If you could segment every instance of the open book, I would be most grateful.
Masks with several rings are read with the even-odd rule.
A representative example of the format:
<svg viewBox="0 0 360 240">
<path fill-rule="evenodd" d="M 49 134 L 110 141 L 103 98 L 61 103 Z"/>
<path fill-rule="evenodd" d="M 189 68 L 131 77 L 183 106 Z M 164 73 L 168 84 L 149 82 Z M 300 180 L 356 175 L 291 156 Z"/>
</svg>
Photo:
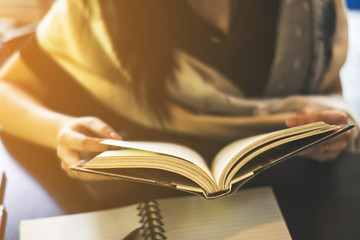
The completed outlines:
<svg viewBox="0 0 360 240">
<path fill-rule="evenodd" d="M 212 165 L 208 166 L 203 158 L 195 151 L 182 145 L 160 142 L 135 142 L 106 139 L 101 143 L 120 147 L 122 149 L 106 151 L 100 154 L 85 164 L 79 164 L 69 168 L 73 170 L 97 174 L 123 179 L 164 186 L 201 195 L 208 199 L 221 197 L 234 192 L 250 179 L 262 171 L 284 160 L 289 158 L 297 153 L 355 127 L 353 124 L 343 126 L 329 125 L 322 122 L 318 122 L 242 139 L 232 142 L 220 150 L 213 159 Z"/>
</svg>

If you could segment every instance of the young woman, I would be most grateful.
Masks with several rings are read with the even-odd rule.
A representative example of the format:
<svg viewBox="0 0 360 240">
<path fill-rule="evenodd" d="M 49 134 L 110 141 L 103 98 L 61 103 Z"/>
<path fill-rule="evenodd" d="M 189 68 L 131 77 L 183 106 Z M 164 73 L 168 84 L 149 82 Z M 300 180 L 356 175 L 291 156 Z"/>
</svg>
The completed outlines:
<svg viewBox="0 0 360 240">
<path fill-rule="evenodd" d="M 36 33 L 20 51 L 12 57 L 2 69 L 0 87 L 0 123 L 5 131 L 34 142 L 56 149 L 63 168 L 72 176 L 85 179 L 95 177 L 67 171 L 69 166 L 109 147 L 99 144 L 103 138 L 123 139 L 117 131 L 125 129 L 131 139 L 156 139 L 164 134 L 175 139 L 210 139 L 214 141 L 224 142 L 237 138 L 317 121 L 322 121 L 332 124 L 345 124 L 355 119 L 351 109 L 341 96 L 339 71 L 346 58 L 347 42 L 347 26 L 343 0 L 324 1 L 314 0 L 293 1 L 289 0 L 229 0 L 225 1 L 209 0 L 156 0 L 148 1 L 130 0 L 61 0 L 56 2 L 38 27 Z M 307 151 L 305 155 L 323 161 L 333 159 L 347 147 L 354 149 L 359 146 L 355 130 Z"/>
</svg>

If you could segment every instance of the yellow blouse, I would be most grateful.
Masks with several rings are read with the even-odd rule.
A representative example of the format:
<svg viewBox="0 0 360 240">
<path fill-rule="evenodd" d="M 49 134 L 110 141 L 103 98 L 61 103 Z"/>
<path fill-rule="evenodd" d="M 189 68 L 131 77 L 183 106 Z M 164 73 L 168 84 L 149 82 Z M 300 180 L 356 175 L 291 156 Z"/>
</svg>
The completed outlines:
<svg viewBox="0 0 360 240">
<path fill-rule="evenodd" d="M 137 123 L 147 127 L 202 137 L 229 140 L 279 129 L 285 127 L 285 120 L 305 103 L 311 101 L 332 108 L 337 107 L 343 109 L 354 119 L 353 109 L 339 96 L 326 96 L 322 95 L 304 96 L 294 96 L 283 98 L 259 99 L 245 99 L 240 89 L 235 88 L 232 83 L 218 72 L 195 58 L 179 50 L 176 51 L 179 68 L 175 72 L 176 82 L 171 85 L 170 81 L 167 86 L 168 91 L 172 98 L 192 105 L 194 110 L 190 110 L 174 102 L 166 102 L 171 120 L 163 123 L 150 114 L 144 108 L 131 93 L 129 89 L 132 80 L 117 57 L 113 48 L 112 40 L 103 21 L 101 7 L 98 0 L 87 0 L 86 2 L 89 6 L 85 8 L 84 1 L 74 0 L 57 0 L 37 28 L 37 38 L 40 46 L 63 68 L 69 73 L 88 91 L 118 114 Z M 344 6 L 342 0 L 336 0 L 337 18 L 337 30 L 334 40 L 334 51 L 330 69 L 326 74 L 318 90 L 320 92 L 336 80 L 341 66 L 345 62 L 347 46 L 347 26 Z M 194 66 L 207 72 L 212 81 L 203 81 L 201 75 L 195 70 Z"/>
</svg>

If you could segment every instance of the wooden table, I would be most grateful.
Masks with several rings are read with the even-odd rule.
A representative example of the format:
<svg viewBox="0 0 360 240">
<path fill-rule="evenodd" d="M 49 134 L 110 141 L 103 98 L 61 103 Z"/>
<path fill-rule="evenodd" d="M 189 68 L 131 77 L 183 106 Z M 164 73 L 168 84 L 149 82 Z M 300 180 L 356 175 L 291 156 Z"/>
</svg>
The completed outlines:
<svg viewBox="0 0 360 240">
<path fill-rule="evenodd" d="M 345 153 L 336 161 L 323 164 L 307 159 L 295 158 L 274 167 L 263 173 L 249 183 L 248 187 L 263 185 L 268 185 L 272 186 L 293 239 L 324 239 L 328 240 L 335 239 L 360 239 L 359 225 L 360 221 L 360 154 Z M 7 183 L 4 201 L 8 214 L 5 235 L 5 240 L 14 240 L 19 238 L 19 222 L 23 219 L 54 216 L 66 213 L 74 213 L 116 206 L 117 203 L 110 201 L 104 201 L 97 199 L 87 191 L 83 184 L 79 181 L 68 178 L 65 173 L 61 171 L 54 152 L 40 147 L 23 142 L 2 133 L 0 145 L 0 168 L 6 171 Z M 161 188 L 153 187 L 150 191 L 155 193 Z M 139 186 L 134 185 L 133 191 L 138 192 Z M 130 200 L 121 203 L 130 203 Z M 113 199 L 120 198 L 116 195 Z"/>
</svg>

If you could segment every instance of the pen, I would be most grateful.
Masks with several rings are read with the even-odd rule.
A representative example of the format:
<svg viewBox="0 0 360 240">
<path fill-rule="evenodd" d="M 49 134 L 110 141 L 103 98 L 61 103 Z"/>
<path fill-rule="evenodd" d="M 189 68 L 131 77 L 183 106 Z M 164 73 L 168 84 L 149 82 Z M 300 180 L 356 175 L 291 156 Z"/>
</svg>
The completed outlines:
<svg viewBox="0 0 360 240">
<path fill-rule="evenodd" d="M 0 230 L 1 236 L 0 234 L 0 239 L 3 239 L 4 237 L 5 226 L 6 220 L 6 212 L 4 204 L 3 206 L 3 201 L 5 189 L 5 184 L 6 182 L 5 177 L 5 173 L 3 172 L 1 177 L 0 190 Z"/>
</svg>

